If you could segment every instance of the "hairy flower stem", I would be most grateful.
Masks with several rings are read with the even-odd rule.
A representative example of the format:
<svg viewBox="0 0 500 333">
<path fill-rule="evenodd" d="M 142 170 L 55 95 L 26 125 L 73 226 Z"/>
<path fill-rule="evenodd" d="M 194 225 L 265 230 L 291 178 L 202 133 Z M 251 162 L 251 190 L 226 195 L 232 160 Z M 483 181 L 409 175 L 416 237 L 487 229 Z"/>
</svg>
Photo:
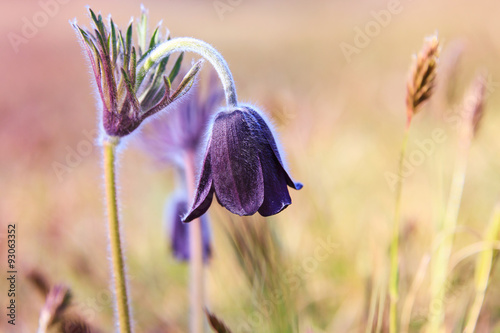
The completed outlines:
<svg viewBox="0 0 500 333">
<path fill-rule="evenodd" d="M 131 324 L 130 311 L 128 303 L 127 290 L 125 275 L 125 265 L 121 246 L 117 199 L 115 166 L 116 162 L 116 148 L 119 143 L 119 138 L 115 137 L 106 137 L 103 142 L 104 162 L 104 169 L 106 196 L 106 201 L 108 217 L 108 227 L 112 264 L 113 286 L 115 290 L 116 314 L 118 316 L 119 332 L 124 333 L 131 333 Z"/>
<path fill-rule="evenodd" d="M 393 235 L 390 247 L 390 263 L 389 286 L 390 303 L 389 316 L 389 333 L 398 333 L 397 316 L 397 309 L 399 293 L 399 268 L 398 264 L 399 254 L 399 238 L 401 214 L 401 202 L 403 178 L 402 172 L 404 159 L 406 155 L 409 134 L 411 122 L 411 117 L 408 117 L 403 140 L 400 155 L 396 188 L 396 198 L 394 219 L 393 228 Z"/>
<path fill-rule="evenodd" d="M 225 94 L 227 106 L 237 106 L 237 96 L 234 81 L 232 75 L 226 62 L 217 50 L 207 43 L 197 39 L 185 37 L 170 39 L 157 46 L 138 66 L 139 70 L 137 76 L 139 81 L 155 63 L 175 52 L 193 52 L 200 55 L 210 62 L 216 71 L 222 83 Z"/>
<path fill-rule="evenodd" d="M 200 333 L 204 331 L 204 315 L 203 313 L 205 305 L 204 280 L 203 254 L 202 245 L 201 220 L 198 218 L 189 223 L 189 240 L 190 260 L 189 259 L 190 268 L 190 333 Z M 194 153 L 188 153 L 185 162 L 185 174 L 189 197 L 194 197 L 194 193 L 196 185 L 196 179 L 194 163 Z"/>
</svg>

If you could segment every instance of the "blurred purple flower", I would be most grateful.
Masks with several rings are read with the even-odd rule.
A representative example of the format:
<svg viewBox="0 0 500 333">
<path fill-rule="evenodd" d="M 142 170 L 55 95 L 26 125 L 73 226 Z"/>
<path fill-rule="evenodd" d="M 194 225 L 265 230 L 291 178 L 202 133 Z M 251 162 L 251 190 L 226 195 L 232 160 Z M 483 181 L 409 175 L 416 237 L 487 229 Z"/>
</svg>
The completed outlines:
<svg viewBox="0 0 500 333">
<path fill-rule="evenodd" d="M 201 91 L 200 86 L 197 85 L 192 88 L 187 98 L 177 104 L 173 105 L 170 112 L 159 116 L 146 125 L 144 129 L 141 133 L 141 140 L 142 148 L 151 154 L 159 163 L 172 164 L 177 166 L 183 169 L 185 161 L 185 153 L 195 154 L 203 139 L 210 119 L 216 109 L 224 99 L 224 95 L 218 84 L 218 78 L 215 72 L 212 72 L 207 83 L 205 94 Z"/>
<path fill-rule="evenodd" d="M 169 202 L 169 208 L 167 212 L 167 222 L 170 228 L 171 246 L 172 252 L 175 258 L 180 261 L 189 261 L 190 257 L 189 234 L 191 225 L 182 222 L 181 217 L 186 213 L 188 206 L 187 199 L 176 197 Z M 200 217 L 202 236 L 202 243 L 203 259 L 205 263 L 210 259 L 212 254 L 210 230 L 209 222 L 207 216 Z"/>
<path fill-rule="evenodd" d="M 186 223 L 204 214 L 210 208 L 214 192 L 220 204 L 233 213 L 241 216 L 254 214 L 258 211 L 263 216 L 270 216 L 278 213 L 292 203 L 287 186 L 298 190 L 302 188 L 302 184 L 294 182 L 286 171 L 273 135 L 262 115 L 251 106 L 241 106 L 233 109 L 222 111 L 217 114 L 214 120 L 203 163 L 193 206 L 183 219 Z"/>
</svg>

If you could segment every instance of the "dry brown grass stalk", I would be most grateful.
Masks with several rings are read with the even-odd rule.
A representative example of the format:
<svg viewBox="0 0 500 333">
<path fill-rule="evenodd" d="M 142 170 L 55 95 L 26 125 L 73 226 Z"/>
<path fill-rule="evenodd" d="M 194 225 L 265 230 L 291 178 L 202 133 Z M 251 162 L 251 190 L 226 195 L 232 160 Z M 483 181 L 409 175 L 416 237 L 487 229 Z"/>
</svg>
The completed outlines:
<svg viewBox="0 0 500 333">
<path fill-rule="evenodd" d="M 418 112 L 421 105 L 430 98 L 434 90 L 437 71 L 437 66 L 440 49 L 437 34 L 435 34 L 425 39 L 423 47 L 418 55 L 414 56 L 407 85 L 406 106 L 407 104 L 407 115 L 408 122 L 409 124 L 414 114 Z"/>
</svg>

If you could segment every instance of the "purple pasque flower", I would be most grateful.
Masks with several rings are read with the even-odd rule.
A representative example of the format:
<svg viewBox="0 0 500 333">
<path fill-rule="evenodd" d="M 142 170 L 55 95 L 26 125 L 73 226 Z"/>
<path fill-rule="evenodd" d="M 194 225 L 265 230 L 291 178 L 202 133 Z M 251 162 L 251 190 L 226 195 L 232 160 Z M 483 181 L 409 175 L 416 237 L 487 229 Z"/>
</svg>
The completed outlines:
<svg viewBox="0 0 500 333">
<path fill-rule="evenodd" d="M 181 169 L 184 168 L 186 152 L 194 155 L 203 141 L 209 121 L 216 109 L 224 99 L 224 95 L 218 83 L 218 79 L 215 72 L 212 71 L 207 81 L 200 80 L 200 83 L 192 87 L 187 98 L 173 105 L 168 113 L 162 114 L 146 124 L 141 131 L 139 143 L 143 149 L 151 154 L 159 163 L 171 164 Z"/>
<path fill-rule="evenodd" d="M 104 24 L 101 14 L 97 15 L 89 8 L 90 15 L 94 28 L 90 30 L 80 28 L 75 22 L 72 24 L 78 35 L 87 54 L 94 74 L 100 102 L 102 106 L 102 121 L 105 132 L 108 136 L 122 137 L 131 133 L 148 117 L 160 111 L 176 100 L 183 96 L 190 88 L 198 71 L 201 67 L 201 62 L 196 63 L 184 78 L 176 90 L 172 92 L 171 82 L 177 77 L 183 57 L 183 53 L 178 57 L 169 75 L 165 75 L 168 57 L 158 62 L 146 73 L 139 64 L 155 47 L 169 37 L 162 38 L 159 31 L 159 26 L 155 29 L 151 37 L 147 39 L 147 14 L 143 7 L 143 12 L 138 24 L 138 42 L 135 46 L 132 37 L 132 23 L 130 23 L 124 36 L 110 17 L 108 27 Z"/>
<path fill-rule="evenodd" d="M 193 205 L 187 214 L 183 217 L 184 222 L 188 222 L 204 214 L 211 205 L 214 193 L 219 203 L 233 213 L 241 216 L 254 214 L 258 211 L 263 216 L 270 216 L 278 213 L 292 203 L 287 186 L 298 190 L 302 188 L 302 184 L 294 182 L 286 171 L 285 167 L 272 132 L 263 117 L 254 107 L 244 105 L 221 111 L 215 116 L 206 149 Z"/>
<path fill-rule="evenodd" d="M 191 225 L 182 222 L 181 218 L 188 208 L 188 203 L 186 198 L 177 195 L 173 197 L 168 204 L 170 209 L 167 209 L 167 223 L 169 226 L 172 252 L 175 258 L 180 261 L 189 261 L 190 257 L 189 234 Z M 211 237 L 209 221 L 207 215 L 200 218 L 202 238 L 202 243 L 203 259 L 205 263 L 211 258 L 212 254 Z"/>
</svg>

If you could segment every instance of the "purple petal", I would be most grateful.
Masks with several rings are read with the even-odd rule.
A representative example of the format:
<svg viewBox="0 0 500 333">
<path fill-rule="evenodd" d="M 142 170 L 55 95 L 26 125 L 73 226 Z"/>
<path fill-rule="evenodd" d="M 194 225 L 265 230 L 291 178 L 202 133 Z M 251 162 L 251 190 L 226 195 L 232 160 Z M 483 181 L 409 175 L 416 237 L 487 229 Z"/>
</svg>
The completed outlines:
<svg viewBox="0 0 500 333">
<path fill-rule="evenodd" d="M 254 120 L 245 112 L 237 110 L 220 113 L 214 121 L 211 154 L 212 170 L 215 192 L 221 205 L 233 213 L 241 216 L 255 214 L 264 201 L 264 190 L 262 169 L 258 154 L 259 150 L 255 138 L 256 133 L 252 129 L 258 124 L 251 124 Z"/>
<path fill-rule="evenodd" d="M 270 146 L 277 160 L 281 166 L 286 175 L 286 181 L 289 186 L 299 191 L 303 186 L 300 182 L 294 182 L 286 170 L 284 164 L 282 160 L 275 140 L 272 132 L 266 122 L 259 113 L 250 107 L 244 106 L 245 110 L 247 110 L 256 120 L 259 125 L 260 125 L 262 134 L 266 139 Z"/>
<path fill-rule="evenodd" d="M 291 200 L 287 186 L 287 174 L 279 162 L 270 146 L 266 146 L 260 154 L 261 165 L 264 177 L 264 201 L 258 211 L 262 216 L 268 216 L 277 214 L 291 204 Z"/>
<path fill-rule="evenodd" d="M 201 216 L 207 211 L 211 204 L 213 197 L 214 189 L 212 175 L 211 159 L 210 148 L 210 142 L 207 149 L 207 153 L 204 159 L 202 169 L 197 188 L 194 202 L 191 208 L 187 214 L 182 218 L 183 222 L 189 222 Z"/>
</svg>

